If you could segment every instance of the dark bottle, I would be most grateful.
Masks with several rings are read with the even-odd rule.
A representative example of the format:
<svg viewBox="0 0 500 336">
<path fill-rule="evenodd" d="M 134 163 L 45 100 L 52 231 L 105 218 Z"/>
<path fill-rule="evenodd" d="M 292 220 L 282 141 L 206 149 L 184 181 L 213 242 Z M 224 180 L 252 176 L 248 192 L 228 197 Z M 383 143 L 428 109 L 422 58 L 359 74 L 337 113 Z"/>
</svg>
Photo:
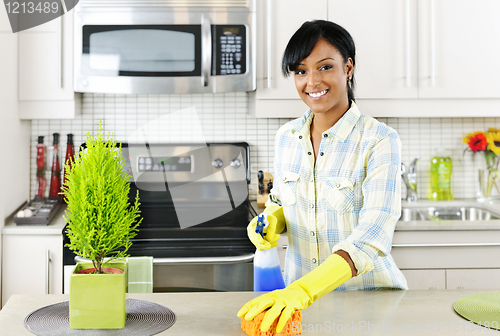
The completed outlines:
<svg viewBox="0 0 500 336">
<path fill-rule="evenodd" d="M 63 185 L 66 185 L 67 178 L 68 168 L 71 168 L 74 158 L 74 149 L 73 138 L 73 134 L 67 134 L 67 145 L 65 161 L 64 168 L 64 176 Z M 66 197 L 65 200 L 66 202 Z"/>
<path fill-rule="evenodd" d="M 45 155 L 44 136 L 38 136 L 37 153 L 36 159 L 37 169 L 37 174 L 36 172 L 38 184 L 37 192 L 35 197 L 43 197 L 45 189 L 46 182 L 45 175 Z"/>
<path fill-rule="evenodd" d="M 59 133 L 53 133 L 53 152 L 52 165 L 50 185 L 49 192 L 49 197 L 58 197 L 61 190 L 61 173 L 60 164 L 58 151 L 59 151 L 58 147 L 59 139 Z"/>
</svg>

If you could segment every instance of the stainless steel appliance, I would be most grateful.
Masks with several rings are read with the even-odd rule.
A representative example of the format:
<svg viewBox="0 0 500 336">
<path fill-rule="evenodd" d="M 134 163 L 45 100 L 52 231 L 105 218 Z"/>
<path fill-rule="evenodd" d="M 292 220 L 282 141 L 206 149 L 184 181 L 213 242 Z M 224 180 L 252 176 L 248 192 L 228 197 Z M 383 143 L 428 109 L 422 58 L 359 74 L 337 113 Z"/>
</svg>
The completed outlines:
<svg viewBox="0 0 500 336">
<path fill-rule="evenodd" d="M 74 91 L 82 92 L 134 94 L 157 93 L 196 93 L 246 91 L 256 90 L 256 57 L 255 0 L 188 0 L 184 1 L 170 0 L 81 0 L 75 9 L 74 35 L 75 46 Z"/>
<path fill-rule="evenodd" d="M 130 202 L 134 201 L 137 190 L 139 191 L 141 215 L 143 219 L 138 232 L 129 251 L 130 256 L 154 256 L 154 292 L 179 291 L 241 291 L 253 289 L 253 259 L 255 248 L 246 235 L 246 227 L 255 213 L 248 200 L 248 185 L 250 181 L 249 158 L 249 146 L 245 143 L 212 143 L 210 144 L 126 144 L 122 146 L 122 152 L 126 159 L 125 169 L 131 178 Z M 64 247 L 65 280 L 75 262 L 75 256 L 68 248 Z M 69 289 L 65 282 L 65 293 Z M 65 243 L 69 242 L 65 236 Z"/>
</svg>

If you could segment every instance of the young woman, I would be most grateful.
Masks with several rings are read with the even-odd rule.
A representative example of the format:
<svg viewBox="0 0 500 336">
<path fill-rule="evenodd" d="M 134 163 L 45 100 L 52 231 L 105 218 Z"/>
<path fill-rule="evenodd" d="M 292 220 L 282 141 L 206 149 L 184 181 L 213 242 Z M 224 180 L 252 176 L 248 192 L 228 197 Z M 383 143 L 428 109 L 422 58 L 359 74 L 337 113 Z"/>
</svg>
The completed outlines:
<svg viewBox="0 0 500 336">
<path fill-rule="evenodd" d="M 263 332 L 279 317 L 277 329 L 279 333 L 295 310 L 307 308 L 318 298 L 334 289 L 345 290 L 407 289 L 406 281 L 389 253 L 396 223 L 400 216 L 400 139 L 394 130 L 381 122 L 360 113 L 354 99 L 353 90 L 355 59 L 355 46 L 349 32 L 333 22 L 319 20 L 304 23 L 289 41 L 283 56 L 282 69 L 285 76 L 293 72 L 297 93 L 310 109 L 302 116 L 284 125 L 276 133 L 274 167 L 275 174 L 274 185 L 265 211 L 269 225 L 265 239 L 255 233 L 256 218 L 248 226 L 249 237 L 258 248 L 266 249 L 277 245 L 278 233 L 286 231 L 288 236 L 288 247 L 285 264 L 285 289 L 269 292 L 250 301 L 237 313 L 249 320 L 269 307 L 261 326 Z"/>
</svg>

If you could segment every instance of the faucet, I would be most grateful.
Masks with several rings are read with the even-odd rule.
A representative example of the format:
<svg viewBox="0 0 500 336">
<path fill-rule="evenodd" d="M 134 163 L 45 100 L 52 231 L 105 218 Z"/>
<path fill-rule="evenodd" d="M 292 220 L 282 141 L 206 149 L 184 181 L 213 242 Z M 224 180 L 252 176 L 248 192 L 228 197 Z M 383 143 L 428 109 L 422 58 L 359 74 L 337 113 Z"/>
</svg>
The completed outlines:
<svg viewBox="0 0 500 336">
<path fill-rule="evenodd" d="M 406 166 L 401 162 L 401 175 L 407 187 L 407 191 L 406 202 L 416 202 L 418 198 L 417 193 L 416 164 L 419 158 L 420 157 L 416 157 L 411 163 L 409 167 L 408 172 L 406 172 Z"/>
</svg>

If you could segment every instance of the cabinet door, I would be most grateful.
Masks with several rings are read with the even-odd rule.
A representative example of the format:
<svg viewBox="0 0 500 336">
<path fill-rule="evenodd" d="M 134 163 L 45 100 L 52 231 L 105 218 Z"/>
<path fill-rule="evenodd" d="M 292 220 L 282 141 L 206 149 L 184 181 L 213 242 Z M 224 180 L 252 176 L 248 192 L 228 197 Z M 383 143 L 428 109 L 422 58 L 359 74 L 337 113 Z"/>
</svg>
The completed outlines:
<svg viewBox="0 0 500 336">
<path fill-rule="evenodd" d="M 300 100 L 294 84 L 293 75 L 286 78 L 282 77 L 281 66 L 282 55 L 289 40 L 295 31 L 306 21 L 317 19 L 326 19 L 327 0 L 320 0 L 310 1 L 306 3 L 301 0 L 267 0 L 258 2 L 259 7 L 258 12 L 264 14 L 259 16 L 257 28 L 258 45 L 257 46 L 257 86 L 256 99 L 291 99 Z"/>
<path fill-rule="evenodd" d="M 0 9 L 0 33 L 11 33 L 12 35 L 12 31 L 7 13 L 7 12 L 4 6 L 1 6 Z"/>
<path fill-rule="evenodd" d="M 446 277 L 445 270 L 401 270 L 407 281 L 408 287 L 410 290 L 417 289 L 446 289 Z"/>
<path fill-rule="evenodd" d="M 500 289 L 500 269 L 454 269 L 452 270 L 446 270 L 446 289 Z"/>
<path fill-rule="evenodd" d="M 418 98 L 417 57 L 417 5 L 416 1 L 382 0 L 373 1 L 367 0 L 328 0 L 328 19 L 344 27 L 353 37 L 356 47 L 356 63 L 354 75 L 356 83 L 355 98 Z"/>
<path fill-rule="evenodd" d="M 58 23 L 57 28 L 55 32 L 24 33 L 19 35 L 19 101 L 73 100 L 74 96 L 72 78 L 72 53 L 70 41 L 72 41 L 72 30 L 69 26 L 62 28 L 69 13 L 54 20 Z"/>
<path fill-rule="evenodd" d="M 3 235 L 2 258 L 2 305 L 6 303 L 12 294 L 42 294 L 46 293 L 47 280 L 49 288 L 49 294 L 62 294 L 62 281 L 63 259 L 62 252 L 63 248 L 62 235 Z"/>
<path fill-rule="evenodd" d="M 500 98 L 500 60 L 500 19 L 500 0 L 419 0 L 419 53 L 420 89 L 419 94 L 420 98 Z"/>
</svg>

